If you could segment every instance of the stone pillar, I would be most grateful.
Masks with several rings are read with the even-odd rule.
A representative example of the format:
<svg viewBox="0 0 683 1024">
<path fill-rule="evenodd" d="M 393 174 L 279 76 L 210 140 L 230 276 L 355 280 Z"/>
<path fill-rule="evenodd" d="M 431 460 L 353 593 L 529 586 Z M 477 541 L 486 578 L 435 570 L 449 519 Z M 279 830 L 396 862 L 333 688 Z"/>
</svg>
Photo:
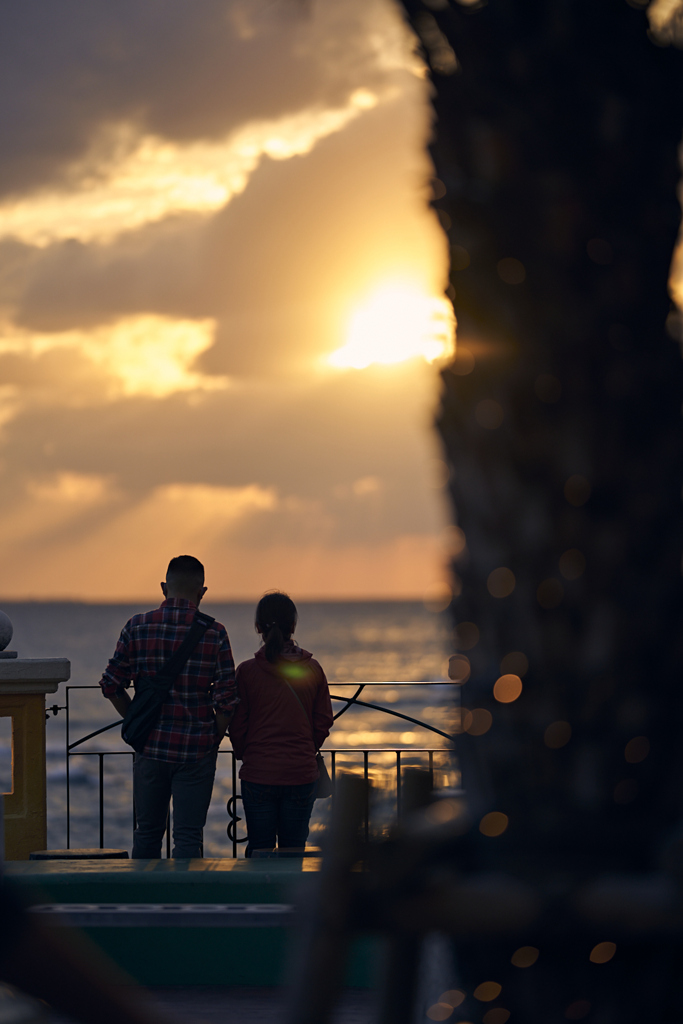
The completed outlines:
<svg viewBox="0 0 683 1024">
<path fill-rule="evenodd" d="M 12 721 L 12 790 L 4 794 L 5 856 L 6 860 L 26 860 L 31 851 L 45 849 L 47 845 L 46 786 L 45 693 L 55 693 L 60 682 L 68 680 L 70 676 L 70 661 L 65 658 L 43 659 L 19 659 L 14 652 L 0 651 L 0 717 L 10 717 Z M 7 637 L 7 617 L 3 615 L 0 624 L 0 646 L 4 647 L 11 637 L 11 626 Z"/>
</svg>

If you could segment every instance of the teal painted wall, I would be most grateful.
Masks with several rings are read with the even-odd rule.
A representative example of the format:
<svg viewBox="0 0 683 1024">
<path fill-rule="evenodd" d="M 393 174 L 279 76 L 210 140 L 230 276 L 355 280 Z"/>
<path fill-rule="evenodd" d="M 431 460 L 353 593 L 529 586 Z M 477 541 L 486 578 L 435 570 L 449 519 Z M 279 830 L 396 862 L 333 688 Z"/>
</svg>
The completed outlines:
<svg viewBox="0 0 683 1024">
<path fill-rule="evenodd" d="M 163 861 L 111 861 L 104 869 L 102 861 L 7 862 L 6 874 L 30 904 L 53 903 L 197 903 L 289 903 L 297 905 L 315 898 L 319 864 L 292 860 L 275 861 L 213 860 Z M 120 927 L 83 929 L 86 935 L 134 979 L 145 985 L 162 986 L 222 985 L 229 986 L 276 986 L 288 983 L 290 953 L 296 948 L 296 922 L 290 928 L 262 928 Z M 353 941 L 344 982 L 349 987 L 374 988 L 381 958 L 381 939 L 362 935 Z"/>
</svg>

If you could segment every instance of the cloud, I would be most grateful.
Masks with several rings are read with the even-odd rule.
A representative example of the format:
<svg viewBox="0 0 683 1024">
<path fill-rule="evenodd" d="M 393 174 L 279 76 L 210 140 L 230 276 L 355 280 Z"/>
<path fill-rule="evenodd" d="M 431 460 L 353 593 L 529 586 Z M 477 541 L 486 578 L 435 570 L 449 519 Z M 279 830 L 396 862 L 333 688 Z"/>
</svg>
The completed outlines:
<svg viewBox="0 0 683 1024">
<path fill-rule="evenodd" d="M 0 96 L 0 143 L 3 151 L 0 192 L 10 195 L 32 194 L 57 182 L 78 192 L 85 167 L 96 178 L 104 163 L 117 157 L 122 138 L 102 132 L 103 128 L 131 125 L 130 146 L 136 148 L 136 138 L 168 139 L 180 144 L 220 139 L 241 126 L 257 121 L 274 120 L 316 106 L 329 109 L 343 106 L 349 93 L 360 85 L 371 88 L 411 61 L 406 32 L 387 4 L 374 0 L 349 0 L 342 5 L 327 0 L 309 5 L 268 0 L 150 0 L 142 5 L 135 0 L 63 0 L 56 6 L 48 0 L 26 0 L 0 6 L 0 65 L 3 69 Z"/>
<path fill-rule="evenodd" d="M 104 400 L 124 396 L 142 395 L 159 398 L 181 391 L 215 390 L 227 387 L 227 380 L 219 376 L 206 376 L 191 369 L 194 362 L 212 343 L 215 324 L 213 320 L 193 321 L 149 315 L 130 317 L 88 331 L 78 330 L 39 334 L 7 326 L 0 333 L 0 369 L 4 369 L 4 380 L 14 377 L 28 388 L 42 384 L 43 397 L 53 402 L 66 399 L 65 391 L 59 386 L 64 374 L 65 356 L 73 356 L 69 374 L 71 399 L 82 405 L 98 405 Z M 80 374 L 73 365 L 80 362 Z M 93 391 L 93 382 L 100 386 Z"/>
<path fill-rule="evenodd" d="M 109 482 L 104 476 L 59 472 L 46 479 L 35 479 L 30 481 L 27 487 L 28 494 L 39 501 L 61 506 L 82 509 L 103 503 L 109 496 Z"/>
<path fill-rule="evenodd" d="M 106 131 L 113 138 L 104 149 L 101 167 L 72 167 L 72 175 L 77 184 L 61 182 L 60 187 L 23 198 L 9 198 L 0 205 L 0 229 L 4 235 L 41 248 L 66 238 L 83 242 L 108 242 L 120 234 L 179 213 L 208 213 L 221 208 L 245 189 L 250 177 L 264 156 L 279 161 L 309 152 L 321 138 L 344 128 L 349 122 L 377 104 L 378 97 L 364 88 L 352 92 L 345 106 L 333 109 L 315 108 L 284 116 L 278 121 L 253 122 L 224 139 L 184 143 L 170 142 L 157 136 L 137 136 L 127 124 Z"/>
</svg>

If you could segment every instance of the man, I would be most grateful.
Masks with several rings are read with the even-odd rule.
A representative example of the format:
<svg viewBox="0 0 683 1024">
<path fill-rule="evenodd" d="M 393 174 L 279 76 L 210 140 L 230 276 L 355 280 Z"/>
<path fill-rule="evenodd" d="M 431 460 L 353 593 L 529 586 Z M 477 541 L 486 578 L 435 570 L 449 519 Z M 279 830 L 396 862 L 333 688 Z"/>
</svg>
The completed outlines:
<svg viewBox="0 0 683 1024">
<path fill-rule="evenodd" d="M 173 858 L 202 857 L 202 837 L 213 786 L 218 748 L 237 704 L 234 663 L 226 629 L 216 621 L 204 633 L 175 682 L 143 749 L 134 759 L 134 795 L 136 818 L 132 858 L 159 858 L 171 797 L 173 801 Z M 124 626 L 114 654 L 100 682 L 101 690 L 123 717 L 132 700 L 126 690 L 140 673 L 154 675 L 177 649 L 189 631 L 201 600 L 205 593 L 203 564 L 192 556 L 184 555 L 171 559 L 162 589 L 165 599 L 158 609 L 132 617 Z"/>
</svg>

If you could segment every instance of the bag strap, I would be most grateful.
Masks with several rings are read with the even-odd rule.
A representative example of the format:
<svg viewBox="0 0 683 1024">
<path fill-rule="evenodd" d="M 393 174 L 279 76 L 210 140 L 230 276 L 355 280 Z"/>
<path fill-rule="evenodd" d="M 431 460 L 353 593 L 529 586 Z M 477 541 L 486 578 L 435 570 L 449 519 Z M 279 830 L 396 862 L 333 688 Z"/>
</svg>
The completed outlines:
<svg viewBox="0 0 683 1024">
<path fill-rule="evenodd" d="M 197 610 L 193 621 L 188 632 L 180 645 L 164 663 L 156 674 L 155 678 L 164 677 L 173 680 L 181 673 L 189 657 L 208 628 L 214 623 L 215 619 Z"/>
<path fill-rule="evenodd" d="M 303 704 L 295 690 L 287 680 L 283 678 L 283 680 L 290 690 L 299 704 L 310 726 L 316 755 L 320 753 L 319 748 L 315 741 L 315 734 L 312 720 L 309 716 Z"/>
</svg>

